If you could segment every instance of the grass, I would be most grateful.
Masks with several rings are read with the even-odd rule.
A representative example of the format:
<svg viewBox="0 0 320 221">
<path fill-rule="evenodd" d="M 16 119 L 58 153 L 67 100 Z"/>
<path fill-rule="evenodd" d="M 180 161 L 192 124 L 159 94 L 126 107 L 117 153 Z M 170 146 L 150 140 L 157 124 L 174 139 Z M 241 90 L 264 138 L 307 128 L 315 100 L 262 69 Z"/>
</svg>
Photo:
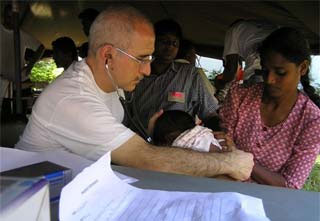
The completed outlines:
<svg viewBox="0 0 320 221">
<path fill-rule="evenodd" d="M 315 163 L 313 168 L 307 180 L 304 185 L 303 190 L 312 191 L 320 192 L 320 155 L 318 155 L 318 156 Z"/>
</svg>

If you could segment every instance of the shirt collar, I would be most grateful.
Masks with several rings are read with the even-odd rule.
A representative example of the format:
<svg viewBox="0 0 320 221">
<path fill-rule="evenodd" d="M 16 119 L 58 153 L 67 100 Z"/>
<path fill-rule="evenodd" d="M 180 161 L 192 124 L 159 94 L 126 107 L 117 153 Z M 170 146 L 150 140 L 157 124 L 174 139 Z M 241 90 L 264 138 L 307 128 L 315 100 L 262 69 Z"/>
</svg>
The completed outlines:
<svg viewBox="0 0 320 221">
<path fill-rule="evenodd" d="M 152 74 L 146 78 L 150 77 L 155 76 L 160 76 L 170 71 L 178 72 L 178 70 L 177 63 L 174 61 L 173 60 L 169 67 L 166 71 L 166 72 L 160 75 L 154 74 Z"/>
<path fill-rule="evenodd" d="M 178 69 L 177 64 L 174 60 L 171 65 L 171 69 L 176 72 L 178 71 Z"/>
</svg>

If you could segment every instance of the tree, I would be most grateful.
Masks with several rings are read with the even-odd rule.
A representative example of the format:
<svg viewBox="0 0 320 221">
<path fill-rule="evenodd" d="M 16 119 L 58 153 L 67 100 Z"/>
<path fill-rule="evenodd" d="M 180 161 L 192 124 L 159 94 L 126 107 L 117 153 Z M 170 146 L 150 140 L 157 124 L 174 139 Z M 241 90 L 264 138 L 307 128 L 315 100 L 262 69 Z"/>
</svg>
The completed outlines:
<svg viewBox="0 0 320 221">
<path fill-rule="evenodd" d="M 213 82 L 217 75 L 221 74 L 221 72 L 214 70 L 213 69 L 210 73 L 209 71 L 209 75 L 208 73 L 207 76 L 210 82 Z"/>
<path fill-rule="evenodd" d="M 316 94 L 318 94 L 320 97 L 320 84 L 318 83 L 314 83 L 314 86 Z"/>
<path fill-rule="evenodd" d="M 49 83 L 53 81 L 56 77 L 56 76 L 54 73 L 54 72 L 57 67 L 53 59 L 44 59 L 39 61 L 34 65 L 34 66 L 31 71 L 30 78 L 31 81 L 34 82 Z"/>
</svg>

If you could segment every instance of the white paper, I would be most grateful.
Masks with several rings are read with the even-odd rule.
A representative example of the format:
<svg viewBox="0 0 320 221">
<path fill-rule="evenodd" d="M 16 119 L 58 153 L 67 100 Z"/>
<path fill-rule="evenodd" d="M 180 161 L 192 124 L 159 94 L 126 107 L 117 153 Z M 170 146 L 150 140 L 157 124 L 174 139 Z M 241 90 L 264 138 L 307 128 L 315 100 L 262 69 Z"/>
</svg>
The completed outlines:
<svg viewBox="0 0 320 221">
<path fill-rule="evenodd" d="M 131 177 L 128 176 L 120 173 L 116 171 L 113 171 L 118 178 L 125 182 L 129 184 L 134 183 L 138 181 L 138 179 Z"/>
<path fill-rule="evenodd" d="M 266 217 L 261 199 L 256 198 L 236 193 L 207 193 L 185 192 L 176 192 L 152 190 L 145 190 L 133 187 L 116 177 L 110 167 L 110 153 L 108 153 L 81 173 L 70 183 L 62 190 L 60 201 L 60 212 L 59 216 L 61 221 L 85 220 L 104 220 L 172 220 L 207 220 L 230 221 L 237 220 L 241 221 L 262 220 L 270 220 Z"/>
</svg>

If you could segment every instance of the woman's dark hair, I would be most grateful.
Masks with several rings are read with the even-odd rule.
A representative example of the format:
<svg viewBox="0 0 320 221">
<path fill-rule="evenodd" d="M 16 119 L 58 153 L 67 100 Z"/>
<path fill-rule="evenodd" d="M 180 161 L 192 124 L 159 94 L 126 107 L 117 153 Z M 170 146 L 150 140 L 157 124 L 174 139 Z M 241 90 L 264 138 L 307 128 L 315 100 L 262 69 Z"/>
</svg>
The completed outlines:
<svg viewBox="0 0 320 221">
<path fill-rule="evenodd" d="M 299 65 L 305 60 L 309 61 L 309 65 L 311 62 L 310 49 L 308 43 L 304 37 L 303 37 L 302 33 L 297 30 L 293 28 L 287 27 L 282 28 L 278 29 L 270 34 L 262 43 L 259 49 L 259 52 L 262 60 L 264 60 L 267 54 L 272 51 L 279 53 L 284 57 L 291 62 L 296 63 L 294 64 Z M 301 77 L 301 83 L 305 92 L 314 103 L 320 108 L 320 97 L 315 93 L 315 89 L 310 85 L 309 75 L 309 70 L 305 75 Z"/>
<path fill-rule="evenodd" d="M 183 111 L 177 110 L 167 110 L 169 111 L 164 111 L 164 112 L 157 120 L 155 124 L 153 138 L 154 144 L 160 146 L 171 145 L 174 140 L 183 132 L 196 126 L 193 117 L 187 113 Z"/>
</svg>

